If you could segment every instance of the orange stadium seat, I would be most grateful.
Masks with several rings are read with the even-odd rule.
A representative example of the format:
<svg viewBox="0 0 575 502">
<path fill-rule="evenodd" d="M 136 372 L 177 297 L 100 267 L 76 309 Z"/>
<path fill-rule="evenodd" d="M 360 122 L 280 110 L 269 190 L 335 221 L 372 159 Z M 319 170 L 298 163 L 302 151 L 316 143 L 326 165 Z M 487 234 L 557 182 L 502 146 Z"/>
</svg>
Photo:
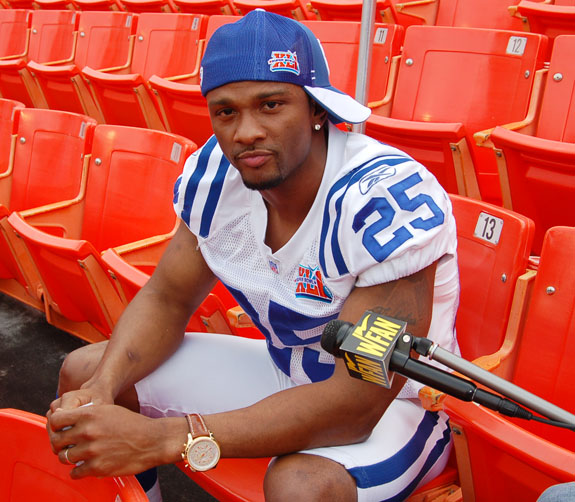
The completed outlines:
<svg viewBox="0 0 575 502">
<path fill-rule="evenodd" d="M 36 9 L 49 10 L 76 10 L 74 0 L 34 0 L 34 5 Z"/>
<path fill-rule="evenodd" d="M 309 8 L 306 0 L 234 0 L 234 5 L 239 15 L 245 15 L 249 12 L 260 8 L 264 10 L 299 20 L 317 20 L 315 12 Z"/>
<path fill-rule="evenodd" d="M 31 33 L 28 54 L 24 57 L 4 60 L 0 60 L 0 96 L 18 100 L 30 107 L 48 108 L 47 104 L 27 66 L 27 61 L 33 61 L 44 64 L 51 62 L 62 64 L 73 59 L 79 18 L 78 13 L 68 10 L 37 10 L 32 12 Z"/>
<path fill-rule="evenodd" d="M 92 10 L 101 11 L 124 11 L 125 9 L 121 1 L 122 0 L 74 0 L 75 5 L 78 10 L 83 11 L 88 11 Z"/>
<path fill-rule="evenodd" d="M 48 205 L 57 206 L 63 201 L 73 200 L 81 194 L 86 175 L 86 159 L 91 147 L 93 132 L 96 122 L 88 116 L 59 111 L 25 108 L 20 108 L 16 115 L 10 164 L 7 170 L 0 175 L 0 290 L 1 291 L 43 311 L 38 272 L 23 250 L 20 239 L 16 239 L 6 219 L 12 211 L 21 211 Z M 45 231 L 58 234 L 59 230 L 55 228 L 43 227 Z"/>
<path fill-rule="evenodd" d="M 352 96 L 356 96 L 356 82 L 360 39 L 361 33 L 361 23 L 345 21 L 303 21 L 312 31 L 321 42 L 330 70 L 330 81 L 332 85 Z M 368 102 L 374 106 L 391 98 L 387 95 L 389 79 L 394 67 L 398 61 L 404 37 L 404 29 L 400 25 L 376 23 L 374 29 L 374 37 L 372 41 L 371 64 L 372 69 L 369 84 Z"/>
<path fill-rule="evenodd" d="M 377 108 L 366 123 L 366 134 L 404 150 L 426 166 L 437 178 L 447 191 L 500 204 L 501 196 L 496 163 L 489 149 L 477 147 L 472 134 L 488 128 L 524 119 L 528 113 L 535 83 L 541 81 L 547 40 L 545 36 L 529 33 L 471 28 L 427 26 L 410 26 L 406 32 L 402 56 L 390 111 L 385 107 L 383 112 L 390 116 L 382 116 Z"/>
<path fill-rule="evenodd" d="M 173 0 L 179 11 L 187 13 L 204 14 L 209 16 L 218 15 L 238 15 L 237 11 L 233 2 L 233 0 Z"/>
<path fill-rule="evenodd" d="M 2 454 L 0 458 L 0 501 L 30 501 L 57 502 L 65 500 L 71 501 L 94 502 L 105 500 L 121 502 L 144 502 L 148 499 L 134 476 L 101 478 L 91 477 L 73 481 L 70 477 L 71 466 L 61 464 L 51 449 L 46 431 L 46 418 L 25 411 L 12 409 L 0 409 L 0 439 L 2 443 Z"/>
<path fill-rule="evenodd" d="M 527 29 L 532 32 L 544 34 L 549 37 L 550 41 L 548 49 L 550 54 L 553 47 L 553 43 L 556 37 L 560 35 L 575 35 L 575 0 L 554 0 L 554 2 L 521 0 L 516 7 L 517 15 L 521 16 L 527 20 Z"/>
<path fill-rule="evenodd" d="M 165 126 L 171 132 L 183 135 L 190 138 L 200 146 L 213 134 L 208 114 L 206 102 L 201 93 L 199 85 L 199 66 L 193 71 L 185 74 L 164 78 L 153 74 L 148 81 L 157 99 Z M 213 32 L 222 25 L 236 21 L 240 18 L 236 16 L 213 15 L 209 17 L 207 25 L 205 38 L 201 43 L 202 53 Z"/>
<path fill-rule="evenodd" d="M 103 117 L 81 73 L 82 67 L 89 65 L 94 68 L 120 68 L 129 65 L 133 48 L 135 27 L 137 23 L 137 16 L 127 12 L 85 11 L 80 16 L 74 59 L 66 64 L 43 64 L 33 61 L 28 62 L 28 67 L 33 73 L 49 108 L 87 114 L 93 117 L 100 122 L 104 122 Z"/>
<path fill-rule="evenodd" d="M 166 130 L 156 98 L 148 83 L 148 79 L 153 75 L 164 77 L 199 71 L 201 52 L 201 40 L 205 37 L 205 33 L 208 17 L 204 15 L 143 13 L 139 15 L 137 38 L 132 61 L 129 68 L 120 72 L 96 70 L 91 67 L 85 67 L 82 72 L 89 81 L 103 114 L 106 123 L 145 127 L 162 130 Z"/>
<path fill-rule="evenodd" d="M 190 140 L 164 132 L 147 129 L 113 125 L 98 125 L 95 130 L 84 197 L 66 205 L 11 214 L 8 220 L 25 245 L 41 276 L 45 312 L 48 322 L 89 342 L 107 339 L 124 306 L 99 255 L 105 249 L 118 246 L 170 231 L 177 224 L 171 201 L 173 185 L 183 168 L 184 161 L 197 147 Z M 37 229 L 45 225 L 60 226 L 64 231 L 63 237 L 50 235 Z"/>
<path fill-rule="evenodd" d="M 122 0 L 122 4 L 127 11 L 137 13 L 176 13 L 180 11 L 174 4 L 173 0 Z"/>
<path fill-rule="evenodd" d="M 503 208 L 480 201 L 456 195 L 450 195 L 457 226 L 458 256 L 461 289 L 459 306 L 456 321 L 456 333 L 462 357 L 471 361 L 499 350 L 503 344 L 513 303 L 516 298 L 517 284 L 519 280 L 527 271 L 531 247 L 535 230 L 533 221 L 525 216 Z M 420 398 L 426 408 L 435 411 L 441 408 L 445 394 L 426 387 L 420 391 Z"/>
<path fill-rule="evenodd" d="M 361 21 L 362 15 L 363 4 L 362 0 L 311 0 L 309 3 L 311 8 L 313 9 L 318 19 L 324 21 Z M 385 11 L 390 3 L 386 0 L 378 0 L 376 3 L 376 9 L 375 18 L 376 22 L 382 22 L 389 21 L 392 17 L 386 17 Z"/>
<path fill-rule="evenodd" d="M 572 431 L 532 421 L 505 418 L 487 409 L 448 397 L 445 401 L 445 411 L 449 414 L 456 447 L 459 471 L 464 500 L 487 502 L 498 500 L 534 500 L 550 485 L 574 480 L 575 466 L 575 435 Z M 514 350 L 505 354 L 495 353 L 491 359 L 494 364 L 511 366 L 505 372 L 513 383 L 571 413 L 575 413 L 575 394 L 572 389 L 572 382 L 575 375 L 573 361 L 575 354 L 575 267 L 569 265 L 575 263 L 575 227 L 554 227 L 549 229 L 544 240 L 540 263 L 532 284 L 531 300 L 525 310 L 524 327 L 515 333 L 516 345 Z"/>
<path fill-rule="evenodd" d="M 0 9 L 0 60 L 19 58 L 26 57 L 28 51 L 30 31 L 31 16 L 31 12 L 25 9 L 19 9 L 13 8 L 11 9 Z"/>
<path fill-rule="evenodd" d="M 526 23 L 525 19 L 518 16 L 513 16 L 509 11 L 509 7 L 518 4 L 520 0 L 483 0 L 480 2 L 471 2 L 468 0 L 440 0 L 435 25 L 440 26 L 453 26 L 509 30 L 522 31 L 526 29 Z"/>
<path fill-rule="evenodd" d="M 562 225 L 575 226 L 575 181 L 575 91 L 575 35 L 557 37 L 554 47 L 541 104 L 538 120 L 524 124 L 516 130 L 498 127 L 491 132 L 490 139 L 495 147 L 501 180 L 504 205 L 532 218 L 536 224 L 536 234 L 533 252 L 539 254 L 545 231 L 553 226 Z"/>
</svg>

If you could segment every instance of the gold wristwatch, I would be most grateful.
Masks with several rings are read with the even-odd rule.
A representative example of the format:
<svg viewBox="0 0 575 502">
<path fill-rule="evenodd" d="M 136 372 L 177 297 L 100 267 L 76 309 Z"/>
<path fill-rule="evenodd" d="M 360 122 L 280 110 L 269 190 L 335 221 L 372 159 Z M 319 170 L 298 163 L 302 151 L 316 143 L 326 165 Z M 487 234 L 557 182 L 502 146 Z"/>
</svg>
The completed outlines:
<svg viewBox="0 0 575 502">
<path fill-rule="evenodd" d="M 208 429 L 201 415 L 197 414 L 191 414 L 186 416 L 190 430 L 182 457 L 185 462 L 187 467 L 194 471 L 206 471 L 215 467 L 220 459 L 220 449 L 212 434 Z"/>
</svg>

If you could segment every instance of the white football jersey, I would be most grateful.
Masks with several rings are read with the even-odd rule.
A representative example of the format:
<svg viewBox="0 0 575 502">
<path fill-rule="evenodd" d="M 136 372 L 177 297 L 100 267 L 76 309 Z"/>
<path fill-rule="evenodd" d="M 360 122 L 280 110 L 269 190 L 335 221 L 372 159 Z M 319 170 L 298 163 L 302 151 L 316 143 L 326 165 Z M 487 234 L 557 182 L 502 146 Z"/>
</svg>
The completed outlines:
<svg viewBox="0 0 575 502">
<path fill-rule="evenodd" d="M 203 256 L 210 267 L 265 336 L 270 354 L 277 366 L 298 384 L 323 380 L 333 373 L 334 358 L 320 347 L 320 340 L 325 323 L 337 317 L 351 289 L 388 282 L 413 274 L 441 258 L 436 273 L 433 313 L 429 337 L 447 350 L 457 351 L 454 326 L 459 294 L 459 285 L 456 258 L 456 229 L 449 198 L 434 177 L 423 167 L 403 152 L 363 135 L 343 132 L 330 124 L 328 154 L 322 182 L 313 205 L 299 229 L 282 248 L 273 253 L 264 242 L 267 222 L 267 211 L 260 193 L 245 187 L 238 172 L 225 158 L 214 136 L 190 157 L 175 187 L 174 207 L 177 213 L 196 236 Z M 416 397 L 418 385 L 410 380 L 399 397 Z"/>
</svg>

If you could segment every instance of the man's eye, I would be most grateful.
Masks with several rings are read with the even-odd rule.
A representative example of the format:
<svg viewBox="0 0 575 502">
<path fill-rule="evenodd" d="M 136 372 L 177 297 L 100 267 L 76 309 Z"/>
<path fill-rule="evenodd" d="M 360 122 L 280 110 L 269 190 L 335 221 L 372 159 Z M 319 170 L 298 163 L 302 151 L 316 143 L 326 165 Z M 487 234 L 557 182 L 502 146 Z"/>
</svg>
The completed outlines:
<svg viewBox="0 0 575 502">
<path fill-rule="evenodd" d="M 229 108 L 226 108 L 219 110 L 217 113 L 218 116 L 225 117 L 232 115 L 233 111 L 233 109 Z"/>
<path fill-rule="evenodd" d="M 279 107 L 279 102 L 273 101 L 269 101 L 265 103 L 264 104 L 264 108 L 265 108 L 269 110 L 273 110 Z"/>
</svg>

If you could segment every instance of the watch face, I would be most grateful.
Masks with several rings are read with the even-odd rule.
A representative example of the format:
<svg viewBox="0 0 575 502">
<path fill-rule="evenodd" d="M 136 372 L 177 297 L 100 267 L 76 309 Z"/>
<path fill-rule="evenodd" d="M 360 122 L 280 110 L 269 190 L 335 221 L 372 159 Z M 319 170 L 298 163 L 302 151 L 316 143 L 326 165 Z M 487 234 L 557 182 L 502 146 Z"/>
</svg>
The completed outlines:
<svg viewBox="0 0 575 502">
<path fill-rule="evenodd" d="M 203 471 L 211 469 L 218 463 L 220 456 L 220 451 L 217 443 L 208 437 L 200 437 L 195 439 L 188 451 L 187 457 L 189 465 L 196 471 Z"/>
</svg>

